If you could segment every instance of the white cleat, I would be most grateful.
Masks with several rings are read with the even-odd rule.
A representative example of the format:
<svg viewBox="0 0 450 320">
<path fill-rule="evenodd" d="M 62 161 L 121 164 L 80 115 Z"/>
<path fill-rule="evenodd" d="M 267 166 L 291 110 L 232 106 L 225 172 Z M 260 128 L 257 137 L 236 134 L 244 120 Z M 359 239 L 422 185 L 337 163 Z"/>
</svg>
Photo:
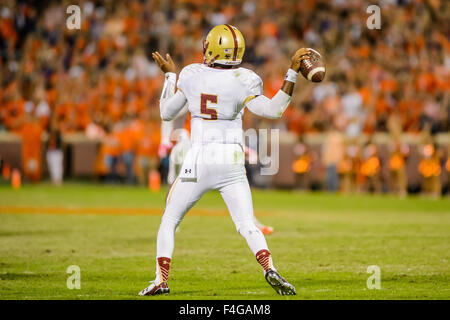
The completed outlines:
<svg viewBox="0 0 450 320">
<path fill-rule="evenodd" d="M 138 293 L 138 295 L 143 296 L 155 295 L 164 294 L 168 294 L 170 291 L 169 286 L 168 288 L 167 282 L 162 282 L 158 285 L 155 285 L 154 282 L 151 282 L 150 286 L 149 286 Z"/>
</svg>

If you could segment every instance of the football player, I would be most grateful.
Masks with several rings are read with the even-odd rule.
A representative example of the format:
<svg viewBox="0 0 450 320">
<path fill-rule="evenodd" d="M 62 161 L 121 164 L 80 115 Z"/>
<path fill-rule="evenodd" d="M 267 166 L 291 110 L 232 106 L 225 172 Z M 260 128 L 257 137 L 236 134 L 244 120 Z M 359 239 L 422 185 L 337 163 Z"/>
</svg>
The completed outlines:
<svg viewBox="0 0 450 320">
<path fill-rule="evenodd" d="M 301 48 L 295 52 L 281 88 L 271 100 L 263 95 L 263 86 L 261 78 L 251 70 L 240 67 L 245 49 L 245 42 L 241 33 L 236 27 L 229 25 L 220 25 L 213 28 L 208 34 L 204 42 L 204 63 L 191 64 L 183 68 L 179 75 L 177 83 L 176 67 L 170 55 L 166 53 L 166 60 L 157 51 L 152 56 L 165 75 L 165 81 L 160 102 L 160 112 L 162 120 L 169 121 L 176 117 L 186 104 L 191 116 L 191 146 L 184 159 L 180 173 L 172 185 L 166 200 L 166 205 L 157 236 L 156 277 L 149 286 L 141 291 L 138 295 L 153 295 L 169 293 L 168 280 L 171 260 L 174 247 L 175 230 L 185 215 L 205 193 L 211 190 L 218 190 L 226 204 L 238 233 L 243 236 L 262 268 L 267 281 L 279 295 L 296 295 L 294 286 L 281 277 L 275 268 L 264 236 L 254 223 L 253 214 L 252 198 L 244 166 L 245 157 L 243 147 L 242 115 L 246 108 L 256 115 L 272 119 L 280 118 L 290 103 L 293 90 L 302 60 L 308 58 L 310 54 L 309 49 Z"/>
</svg>

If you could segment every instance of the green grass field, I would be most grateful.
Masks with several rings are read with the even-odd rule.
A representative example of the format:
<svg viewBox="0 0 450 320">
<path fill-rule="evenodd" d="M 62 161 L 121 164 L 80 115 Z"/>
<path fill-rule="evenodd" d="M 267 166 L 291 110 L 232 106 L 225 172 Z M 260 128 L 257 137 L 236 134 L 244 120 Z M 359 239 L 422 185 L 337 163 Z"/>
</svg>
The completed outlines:
<svg viewBox="0 0 450 320">
<path fill-rule="evenodd" d="M 243 239 L 237 232 L 218 193 L 207 194 L 185 218 L 176 237 L 176 244 L 169 281 L 171 295 L 139 298 L 136 294 L 154 278 L 156 237 L 167 189 L 155 195 L 145 188 L 83 184 L 70 184 L 60 188 L 41 184 L 13 190 L 7 185 L 0 185 L 0 299 L 450 299 L 450 199 L 434 200 L 416 197 L 400 199 L 391 196 L 343 195 L 254 190 L 253 197 L 256 215 L 262 221 L 275 227 L 275 233 L 267 237 L 276 267 L 297 289 L 297 297 L 281 297 L 265 282 L 260 268 Z M 81 270 L 81 290 L 69 290 L 66 286 L 67 275 L 66 270 L 69 265 L 78 265 Z M 378 265 L 381 269 L 381 290 L 369 290 L 366 286 L 369 265 Z"/>
</svg>

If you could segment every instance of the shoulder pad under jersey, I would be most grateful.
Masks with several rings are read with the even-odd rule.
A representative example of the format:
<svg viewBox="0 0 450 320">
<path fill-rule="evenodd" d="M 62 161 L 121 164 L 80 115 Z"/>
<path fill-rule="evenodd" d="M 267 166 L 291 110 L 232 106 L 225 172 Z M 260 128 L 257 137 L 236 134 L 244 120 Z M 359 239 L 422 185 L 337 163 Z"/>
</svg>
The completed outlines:
<svg viewBox="0 0 450 320">
<path fill-rule="evenodd" d="M 244 68 L 239 68 L 234 71 L 234 74 L 238 79 L 247 89 L 251 94 L 256 95 L 262 95 L 263 89 L 263 84 L 262 80 L 254 71 Z"/>
<path fill-rule="evenodd" d="M 181 71 L 179 75 L 179 79 L 181 79 L 185 80 L 189 78 L 191 76 L 202 71 L 203 71 L 203 65 L 199 63 L 194 63 L 184 67 Z"/>
</svg>

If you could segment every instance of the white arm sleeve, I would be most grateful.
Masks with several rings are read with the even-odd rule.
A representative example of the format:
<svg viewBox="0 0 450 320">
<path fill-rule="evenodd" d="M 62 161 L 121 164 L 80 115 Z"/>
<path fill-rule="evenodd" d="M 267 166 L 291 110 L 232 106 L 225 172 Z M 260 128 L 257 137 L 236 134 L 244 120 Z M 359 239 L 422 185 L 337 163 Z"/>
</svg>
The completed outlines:
<svg viewBox="0 0 450 320">
<path fill-rule="evenodd" d="M 161 96 L 160 103 L 160 115 L 163 120 L 168 121 L 174 119 L 181 110 L 186 106 L 187 100 L 184 94 L 179 90 L 174 94 L 175 89 L 176 77 L 175 73 L 168 72 L 165 76 L 165 80 L 164 85 Z"/>
<path fill-rule="evenodd" d="M 288 106 L 291 100 L 291 96 L 286 93 L 280 89 L 274 97 L 270 99 L 263 95 L 258 96 L 247 102 L 245 106 L 253 113 L 262 117 L 272 119 L 282 118 L 281 117 Z"/>
</svg>

